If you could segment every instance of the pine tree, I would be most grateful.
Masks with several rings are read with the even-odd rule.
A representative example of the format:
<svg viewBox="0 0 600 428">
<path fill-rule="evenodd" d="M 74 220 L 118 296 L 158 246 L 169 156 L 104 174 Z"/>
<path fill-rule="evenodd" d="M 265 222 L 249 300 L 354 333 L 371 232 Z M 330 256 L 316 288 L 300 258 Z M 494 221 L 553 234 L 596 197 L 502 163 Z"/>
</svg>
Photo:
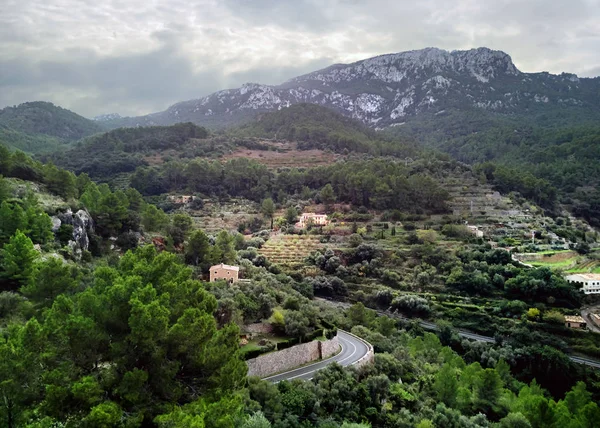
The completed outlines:
<svg viewBox="0 0 600 428">
<path fill-rule="evenodd" d="M 1 203 L 8 198 L 10 194 L 10 190 L 7 182 L 1 174 L 0 176 L 0 203 Z"/>
<path fill-rule="evenodd" d="M 263 200 L 261 207 L 262 212 L 264 216 L 270 219 L 271 224 L 270 228 L 273 229 L 273 218 L 275 210 L 275 205 L 272 199 L 270 198 L 266 198 L 268 199 Z"/>
<path fill-rule="evenodd" d="M 320 193 L 320 197 L 322 201 L 325 205 L 327 211 L 331 210 L 331 205 L 335 200 L 335 196 L 332 185 L 328 184 L 323 187 L 323 188 Z"/>
<path fill-rule="evenodd" d="M 440 371 L 435 375 L 434 389 L 437 395 L 438 400 L 450 407 L 454 407 L 456 403 L 456 397 L 458 390 L 458 381 L 455 368 L 447 363 L 442 366 Z"/>
<path fill-rule="evenodd" d="M 28 222 L 28 235 L 34 243 L 40 244 L 44 244 L 50 241 L 54 238 L 52 231 L 52 220 L 47 214 L 40 209 L 31 207 L 26 210 L 26 215 Z"/>
<path fill-rule="evenodd" d="M 10 238 L 9 242 L 0 250 L 2 272 L 0 272 L 3 278 L 20 285 L 25 285 L 30 279 L 32 275 L 34 263 L 39 256 L 33 245 L 32 240 L 18 229 L 14 236 Z"/>
<path fill-rule="evenodd" d="M 195 266 L 200 265 L 209 258 L 211 247 L 208 236 L 202 230 L 198 229 L 198 230 L 193 231 L 189 238 L 185 248 L 185 252 L 186 262 Z"/>
<path fill-rule="evenodd" d="M 46 261 L 36 264 L 31 280 L 29 283 L 22 287 L 20 291 L 26 296 L 33 300 L 46 306 L 50 306 L 56 297 L 60 294 L 76 290 L 81 275 L 75 266 L 64 263 L 61 259 L 54 258 L 50 258 Z"/>
</svg>

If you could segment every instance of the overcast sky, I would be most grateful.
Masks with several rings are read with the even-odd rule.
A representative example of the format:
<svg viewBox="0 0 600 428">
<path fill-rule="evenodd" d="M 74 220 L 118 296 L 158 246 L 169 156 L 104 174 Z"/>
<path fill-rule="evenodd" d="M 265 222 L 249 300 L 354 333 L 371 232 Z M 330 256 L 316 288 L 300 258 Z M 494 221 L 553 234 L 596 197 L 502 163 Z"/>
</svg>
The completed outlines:
<svg viewBox="0 0 600 428">
<path fill-rule="evenodd" d="M 89 117 L 99 114 L 117 112 L 123 115 L 139 115 L 163 110 L 174 102 L 197 98 L 221 89 L 237 87 L 246 82 L 277 84 L 295 76 L 339 62 L 350 62 L 381 54 L 434 46 L 449 50 L 484 46 L 507 52 L 521 71 L 573 72 L 581 76 L 600 76 L 600 0 L 364 0 L 27 0 L 0 0 L 0 107 L 36 100 L 47 100 Z"/>
</svg>

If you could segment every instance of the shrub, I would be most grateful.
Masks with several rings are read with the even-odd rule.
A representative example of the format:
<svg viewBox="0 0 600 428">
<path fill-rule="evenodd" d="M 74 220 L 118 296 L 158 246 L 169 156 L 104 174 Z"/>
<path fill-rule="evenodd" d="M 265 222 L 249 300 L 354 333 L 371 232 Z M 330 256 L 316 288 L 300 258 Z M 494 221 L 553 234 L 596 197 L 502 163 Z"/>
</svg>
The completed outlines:
<svg viewBox="0 0 600 428">
<path fill-rule="evenodd" d="M 398 297 L 392 301 L 391 306 L 392 310 L 396 310 L 415 315 L 421 315 L 425 316 L 430 314 L 431 310 L 429 303 L 426 299 L 418 296 L 412 295 L 403 295 Z"/>
<path fill-rule="evenodd" d="M 337 327 L 335 327 L 325 330 L 325 337 L 329 340 L 333 338 L 337 335 L 337 331 L 338 331 Z"/>
<path fill-rule="evenodd" d="M 322 329 L 317 329 L 307 335 L 306 336 L 306 341 L 310 341 L 315 339 L 320 338 L 324 336 L 324 330 Z"/>
<path fill-rule="evenodd" d="M 348 242 L 351 247 L 355 248 L 359 246 L 363 241 L 363 240 L 362 236 L 357 233 L 353 233 L 348 239 Z"/>
<path fill-rule="evenodd" d="M 299 338 L 290 338 L 290 339 L 277 343 L 277 350 L 282 350 L 293 346 L 301 342 Z"/>
</svg>

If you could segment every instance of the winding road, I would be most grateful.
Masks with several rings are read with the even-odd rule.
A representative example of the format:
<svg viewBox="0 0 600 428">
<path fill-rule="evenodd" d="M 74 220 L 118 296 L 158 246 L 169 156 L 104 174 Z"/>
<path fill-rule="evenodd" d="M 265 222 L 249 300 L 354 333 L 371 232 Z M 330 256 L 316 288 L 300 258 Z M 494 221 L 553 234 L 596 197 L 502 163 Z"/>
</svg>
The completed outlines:
<svg viewBox="0 0 600 428">
<path fill-rule="evenodd" d="M 457 329 L 459 336 L 472 340 L 490 343 L 495 343 L 495 338 Z M 600 361 L 594 359 L 567 354 L 567 355 L 571 361 L 578 364 L 583 364 L 600 370 Z M 352 307 L 352 303 L 334 301 L 317 298 L 316 299 L 329 305 L 344 308 Z M 375 311 L 379 316 L 383 315 L 399 319 L 409 320 L 409 318 L 404 317 L 397 313 L 392 313 L 385 311 Z M 425 329 L 430 330 L 437 330 L 437 325 L 432 322 L 419 320 L 419 324 Z"/>
<path fill-rule="evenodd" d="M 336 362 L 343 366 L 350 366 L 356 364 L 361 360 L 367 356 L 372 347 L 365 341 L 355 336 L 338 329 L 338 340 L 342 350 L 336 355 L 327 359 L 279 374 L 270 376 L 263 379 L 275 383 L 277 383 L 283 380 L 291 380 L 295 379 L 310 380 L 318 370 L 322 369 L 332 362 Z"/>
</svg>

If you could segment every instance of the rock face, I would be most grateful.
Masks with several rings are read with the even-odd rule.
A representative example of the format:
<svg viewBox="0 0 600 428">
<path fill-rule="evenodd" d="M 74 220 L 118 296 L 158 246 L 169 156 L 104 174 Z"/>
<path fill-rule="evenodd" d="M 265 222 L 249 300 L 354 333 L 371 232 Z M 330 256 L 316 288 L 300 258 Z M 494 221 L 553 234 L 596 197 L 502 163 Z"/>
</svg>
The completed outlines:
<svg viewBox="0 0 600 428">
<path fill-rule="evenodd" d="M 402 123 L 408 118 L 425 112 L 438 113 L 448 108 L 481 109 L 502 113 L 513 113 L 529 109 L 542 109 L 549 106 L 567 107 L 582 106 L 600 111 L 600 101 L 597 94 L 600 89 L 600 79 L 579 78 L 574 74 L 524 73 L 516 68 L 508 54 L 484 48 L 449 52 L 434 47 L 420 50 L 384 55 L 349 64 L 339 64 L 292 79 L 277 87 L 252 83 L 244 84 L 241 88 L 224 90 L 199 99 L 177 103 L 163 112 L 136 118 L 123 118 L 107 122 L 107 126 L 169 125 L 174 123 L 190 121 L 201 125 L 230 124 L 248 119 L 260 112 L 278 110 L 297 103 L 313 103 L 329 107 L 374 127 L 384 127 Z"/>
<path fill-rule="evenodd" d="M 56 232 L 62 224 L 68 224 L 73 226 L 73 240 L 68 243 L 75 249 L 84 250 L 88 250 L 89 246 L 89 233 L 93 232 L 93 219 L 87 210 L 80 210 L 75 213 L 73 213 L 70 209 L 65 212 L 57 215 L 52 218 L 53 226 L 53 232 Z"/>
</svg>

